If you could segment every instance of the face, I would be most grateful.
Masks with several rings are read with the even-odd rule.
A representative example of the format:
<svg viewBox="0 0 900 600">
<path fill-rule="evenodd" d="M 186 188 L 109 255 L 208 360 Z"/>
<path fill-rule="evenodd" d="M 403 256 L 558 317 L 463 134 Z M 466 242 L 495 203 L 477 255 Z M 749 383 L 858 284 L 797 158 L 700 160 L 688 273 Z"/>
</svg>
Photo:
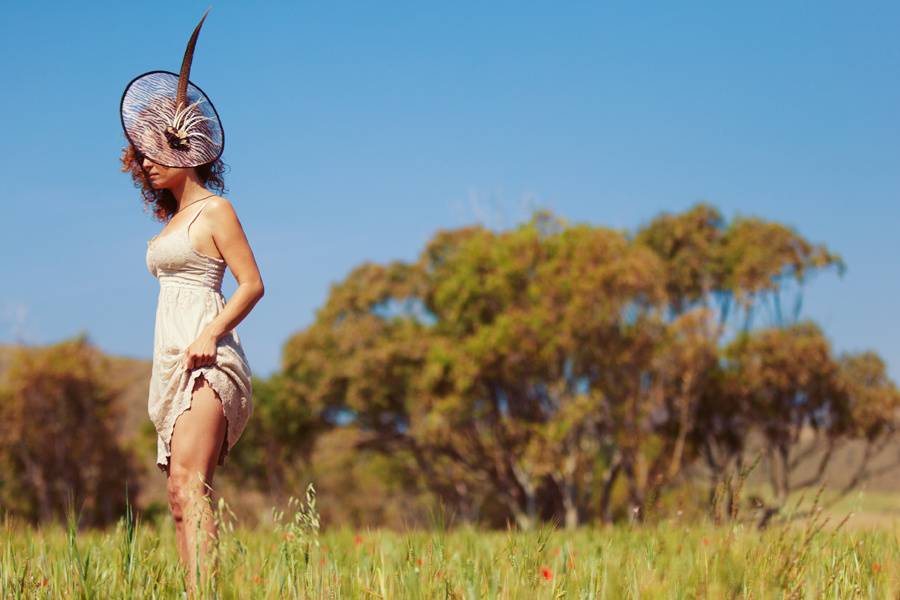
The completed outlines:
<svg viewBox="0 0 900 600">
<path fill-rule="evenodd" d="M 144 157 L 142 160 L 142 165 L 149 178 L 151 184 L 154 189 L 168 189 L 179 186 L 190 175 L 191 168 L 176 168 L 163 166 L 153 162 L 148 158 Z"/>
</svg>

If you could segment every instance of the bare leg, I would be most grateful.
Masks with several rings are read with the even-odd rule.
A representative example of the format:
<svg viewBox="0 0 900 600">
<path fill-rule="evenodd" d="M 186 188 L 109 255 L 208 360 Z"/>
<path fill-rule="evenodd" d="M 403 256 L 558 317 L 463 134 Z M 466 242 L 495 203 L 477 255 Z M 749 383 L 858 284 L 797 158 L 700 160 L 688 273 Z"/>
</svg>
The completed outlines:
<svg viewBox="0 0 900 600">
<path fill-rule="evenodd" d="M 216 545 L 218 533 L 210 501 L 212 481 L 217 461 L 226 434 L 226 421 L 220 399 L 205 379 L 201 377 L 196 380 L 192 395 L 192 406 L 177 418 L 173 432 L 167 484 L 170 507 L 175 523 L 179 557 L 188 572 L 186 586 L 190 595 L 194 594 L 199 586 L 203 586 L 208 574 L 213 574 L 218 563 L 210 552 Z M 200 580 L 197 573 L 199 567 Z"/>
</svg>

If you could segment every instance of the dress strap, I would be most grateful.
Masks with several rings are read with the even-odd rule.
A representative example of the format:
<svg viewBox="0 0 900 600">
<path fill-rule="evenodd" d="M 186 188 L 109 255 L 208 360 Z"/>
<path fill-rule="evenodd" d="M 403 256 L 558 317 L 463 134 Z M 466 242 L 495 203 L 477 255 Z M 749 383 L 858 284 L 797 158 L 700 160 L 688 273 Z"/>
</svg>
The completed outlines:
<svg viewBox="0 0 900 600">
<path fill-rule="evenodd" d="M 189 229 L 191 225 L 192 225 L 194 221 L 199 215 L 202 212 L 209 200 L 205 200 L 201 205 L 200 209 L 198 209 L 190 220 L 185 228 L 185 230 Z"/>
</svg>

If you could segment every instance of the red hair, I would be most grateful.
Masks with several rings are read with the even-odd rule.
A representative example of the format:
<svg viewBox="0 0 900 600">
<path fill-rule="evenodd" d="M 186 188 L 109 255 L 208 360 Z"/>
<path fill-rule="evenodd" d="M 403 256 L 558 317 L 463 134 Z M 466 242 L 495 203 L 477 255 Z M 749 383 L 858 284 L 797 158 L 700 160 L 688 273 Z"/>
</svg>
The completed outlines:
<svg viewBox="0 0 900 600">
<path fill-rule="evenodd" d="M 177 211 L 177 200 L 169 189 L 155 189 L 150 182 L 149 178 L 143 167 L 143 156 L 129 143 L 123 149 L 120 159 L 122 165 L 121 170 L 130 174 L 135 186 L 140 189 L 144 204 L 151 210 L 157 220 L 165 222 Z M 227 166 L 220 158 L 210 163 L 194 167 L 195 172 L 203 185 L 212 191 L 222 195 L 226 190 L 223 176 Z"/>
</svg>

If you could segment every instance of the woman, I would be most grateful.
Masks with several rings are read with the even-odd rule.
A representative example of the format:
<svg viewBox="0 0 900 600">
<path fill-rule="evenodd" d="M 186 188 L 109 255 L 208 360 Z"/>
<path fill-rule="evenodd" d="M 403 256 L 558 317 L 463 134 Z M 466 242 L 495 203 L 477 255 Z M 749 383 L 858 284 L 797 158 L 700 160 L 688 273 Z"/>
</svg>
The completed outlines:
<svg viewBox="0 0 900 600">
<path fill-rule="evenodd" d="M 250 247 L 231 203 L 216 193 L 224 193 L 222 153 L 225 138 L 218 116 L 207 96 L 188 79 L 195 42 L 205 18 L 205 13 L 190 39 L 179 75 L 163 71 L 148 72 L 132 80 L 123 95 L 121 109 L 122 124 L 129 142 L 122 155 L 123 171 L 129 172 L 154 215 L 166 225 L 147 245 L 147 267 L 160 283 L 154 338 L 154 353 L 148 407 L 157 432 L 157 466 L 166 474 L 170 507 L 175 522 L 179 556 L 188 573 L 186 587 L 191 594 L 204 582 L 195 580 L 199 563 L 202 579 L 217 560 L 209 554 L 218 534 L 210 504 L 211 486 L 216 465 L 221 465 L 239 438 L 252 412 L 251 372 L 235 328 L 264 294 L 264 287 Z M 220 288 L 225 267 L 230 268 L 239 285 L 226 304 Z"/>
</svg>

